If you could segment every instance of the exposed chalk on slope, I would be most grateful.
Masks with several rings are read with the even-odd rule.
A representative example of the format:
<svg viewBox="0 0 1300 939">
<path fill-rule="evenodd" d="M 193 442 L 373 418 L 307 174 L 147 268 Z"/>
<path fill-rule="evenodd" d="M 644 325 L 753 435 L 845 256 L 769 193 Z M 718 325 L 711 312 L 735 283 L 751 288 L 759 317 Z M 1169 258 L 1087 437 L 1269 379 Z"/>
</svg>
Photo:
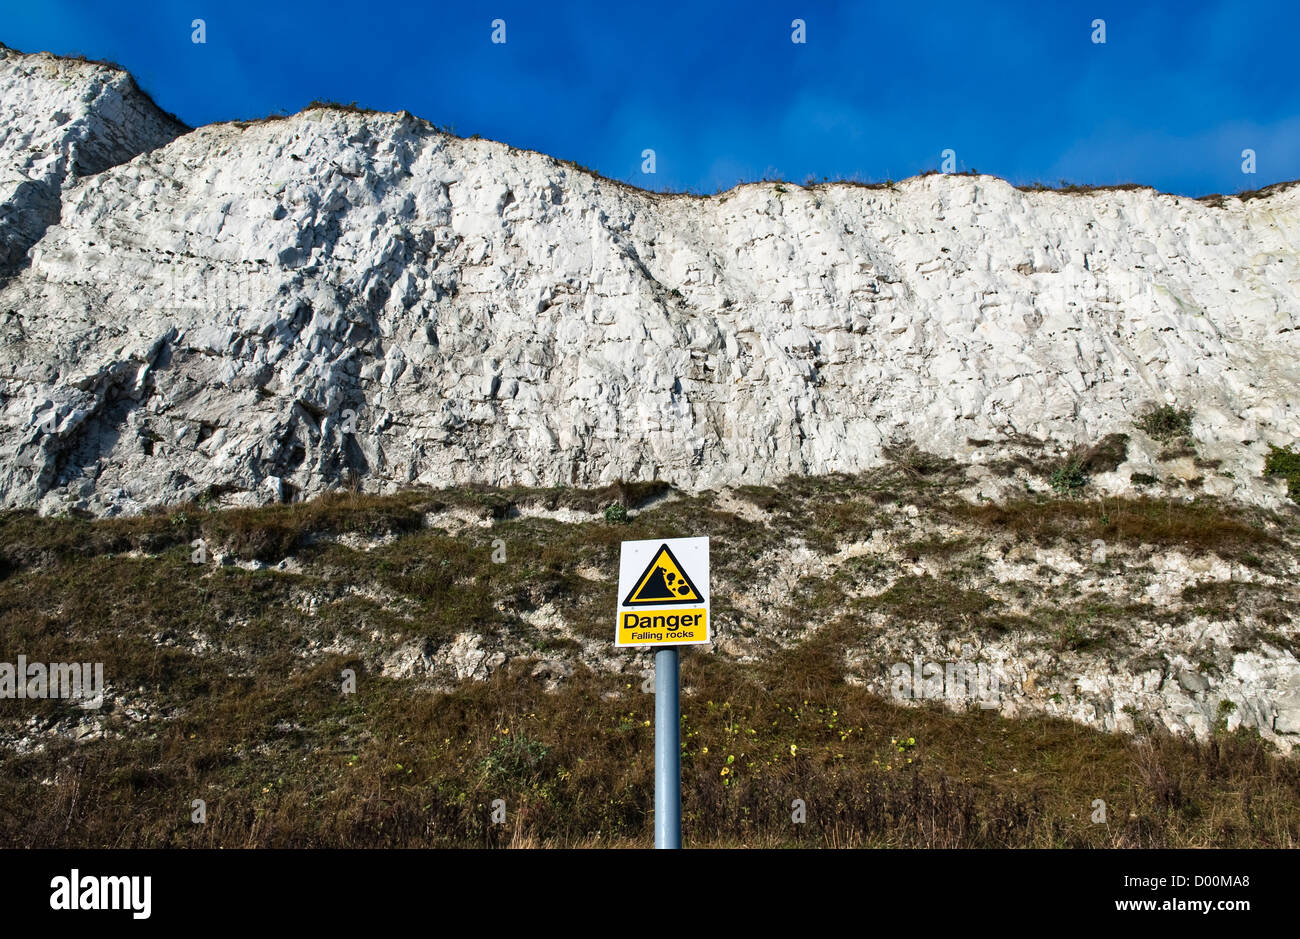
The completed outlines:
<svg viewBox="0 0 1300 939">
<path fill-rule="evenodd" d="M 889 441 L 909 437 L 941 455 L 971 456 L 970 439 L 1025 435 L 1082 443 L 1130 427 L 1144 401 L 1193 407 L 1199 452 L 1233 474 L 1214 478 L 1215 493 L 1269 503 L 1278 489 L 1257 479 L 1265 445 L 1300 438 L 1300 368 L 1294 352 L 1300 313 L 1300 187 L 1220 208 L 1146 190 L 1071 195 L 1020 191 L 993 177 L 926 176 L 888 188 L 751 184 L 712 198 L 655 195 L 599 179 L 540 154 L 448 136 L 410 116 L 314 109 L 282 120 L 207 126 L 67 189 L 62 219 L 32 251 L 32 264 L 0 293 L 5 338 L 0 423 L 0 494 L 5 504 L 113 512 L 193 498 L 215 486 L 236 503 L 320 492 L 358 473 L 372 490 L 415 484 L 585 484 L 662 477 L 686 489 L 863 468 L 877 462 Z"/>
<path fill-rule="evenodd" d="M 22 264 L 28 250 L 59 217 L 61 191 L 80 177 L 96 173 L 169 142 L 189 128 L 159 109 L 138 87 L 129 74 L 111 66 L 45 54 L 25 55 L 0 44 L 0 278 Z"/>
</svg>

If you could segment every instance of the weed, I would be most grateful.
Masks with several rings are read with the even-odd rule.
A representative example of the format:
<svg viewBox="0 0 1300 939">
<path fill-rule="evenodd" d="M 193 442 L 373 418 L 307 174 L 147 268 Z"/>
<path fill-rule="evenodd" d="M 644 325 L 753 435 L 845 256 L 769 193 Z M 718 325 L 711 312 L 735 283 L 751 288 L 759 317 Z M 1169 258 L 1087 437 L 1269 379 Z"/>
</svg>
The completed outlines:
<svg viewBox="0 0 1300 939">
<path fill-rule="evenodd" d="M 1191 424 L 1193 413 L 1191 409 L 1177 409 L 1170 405 L 1152 406 L 1142 413 L 1135 422 L 1135 426 L 1157 441 L 1166 442 L 1179 437 L 1190 437 L 1192 431 Z"/>
<path fill-rule="evenodd" d="M 1283 477 L 1286 481 L 1288 493 L 1293 501 L 1300 502 L 1300 453 L 1294 452 L 1290 446 L 1280 447 L 1270 445 L 1270 451 L 1266 459 L 1263 475 Z"/>
<path fill-rule="evenodd" d="M 1217 736 L 1221 736 L 1227 733 L 1227 727 L 1229 719 L 1237 709 L 1236 703 L 1228 699 L 1221 699 L 1218 704 L 1216 711 L 1216 715 L 1213 727 L 1213 733 Z"/>
<path fill-rule="evenodd" d="M 1074 495 L 1081 491 L 1088 483 L 1088 478 L 1083 465 L 1079 460 L 1070 460 L 1054 469 L 1049 478 L 1049 483 L 1054 491 L 1064 495 Z"/>
<path fill-rule="evenodd" d="M 518 783 L 533 779 L 540 774 L 545 760 L 550 751 L 549 747 L 524 733 L 511 733 L 509 728 L 502 728 L 497 731 L 492 748 L 480 763 L 482 770 L 489 783 Z"/>
</svg>

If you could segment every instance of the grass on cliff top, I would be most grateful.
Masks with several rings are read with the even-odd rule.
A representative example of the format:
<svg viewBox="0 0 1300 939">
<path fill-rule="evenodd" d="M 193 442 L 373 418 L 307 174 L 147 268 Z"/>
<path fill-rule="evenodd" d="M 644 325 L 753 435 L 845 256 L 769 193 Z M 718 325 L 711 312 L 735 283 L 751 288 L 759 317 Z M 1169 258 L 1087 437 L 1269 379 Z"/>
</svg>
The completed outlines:
<svg viewBox="0 0 1300 939">
<path fill-rule="evenodd" d="M 37 754 L 6 753 L 0 769 L 0 844 L 12 846 L 343 846 L 647 844 L 650 840 L 652 697 L 638 691 L 646 658 L 629 654 L 626 674 L 598 674 L 581 665 L 552 692 L 532 670 L 535 661 L 577 651 L 574 640 L 528 624 L 520 614 L 550 603 L 580 639 L 608 641 L 614 589 L 590 573 L 615 570 L 620 540 L 710 533 L 716 578 L 755 584 L 766 552 L 792 540 L 830 551 L 892 523 L 886 511 L 908 502 L 965 524 L 966 535 L 911 546 L 920 555 L 957 558 L 982 535 L 1186 544 L 1217 551 L 1267 551 L 1273 536 L 1252 513 L 1205 501 L 1039 499 L 995 508 L 942 497 L 950 466 L 915 456 L 889 473 L 799 480 L 741 491 L 740 498 L 770 513 L 771 524 L 748 522 L 707 493 L 662 500 L 663 484 L 583 490 L 420 490 L 385 496 L 334 494 L 298 504 L 217 512 L 193 505 L 130 519 L 42 519 L 25 512 L 0 513 L 0 660 L 104 662 L 107 681 L 145 714 L 107 713 L 110 737 L 76 743 L 64 737 Z M 1222 733 L 1200 746 L 1154 734 L 1136 742 L 1064 722 L 899 706 L 846 682 L 843 656 L 861 612 L 879 611 L 903 621 L 995 620 L 998 604 L 985 594 L 927 577 L 903 576 L 857 606 L 844 602 L 843 579 L 803 586 L 789 605 L 843 615 L 754 665 L 692 650 L 683 657 L 684 825 L 687 844 L 961 846 L 1300 846 L 1300 769 L 1249 736 Z M 523 636 L 534 649 L 482 682 L 464 682 L 445 695 L 385 677 L 365 648 L 372 632 L 439 644 L 464 631 Z M 246 558 L 295 558 L 294 572 L 192 565 L 190 541 L 198 536 Z M 4 701 L 0 733 L 81 716 L 65 701 Z M 1055 640 L 1076 649 L 1098 640 L 1092 607 L 1081 604 Z M 425 513 L 452 509 L 491 523 L 451 533 L 422 527 Z M 366 550 L 314 539 L 320 533 L 388 537 Z M 567 508 L 593 513 L 591 522 L 565 523 L 519 511 Z M 608 524 L 599 511 L 612 502 L 644 507 L 625 524 Z M 489 824 L 490 803 L 501 797 L 509 809 L 507 826 Z M 849 580 L 874 577 L 867 557 L 843 567 Z M 808 805 L 808 824 L 790 824 L 790 803 L 798 797 Z M 339 693 L 344 668 L 357 671 L 357 694 Z M 208 823 L 190 822 L 194 798 L 208 802 Z M 1229 604 L 1232 597 L 1208 593 L 1188 598 L 1199 604 Z M 1108 825 L 1089 820 L 1098 798 L 1108 805 Z M 493 540 L 504 541 L 508 563 L 492 563 Z M 714 617 L 737 617 L 718 596 Z"/>
</svg>

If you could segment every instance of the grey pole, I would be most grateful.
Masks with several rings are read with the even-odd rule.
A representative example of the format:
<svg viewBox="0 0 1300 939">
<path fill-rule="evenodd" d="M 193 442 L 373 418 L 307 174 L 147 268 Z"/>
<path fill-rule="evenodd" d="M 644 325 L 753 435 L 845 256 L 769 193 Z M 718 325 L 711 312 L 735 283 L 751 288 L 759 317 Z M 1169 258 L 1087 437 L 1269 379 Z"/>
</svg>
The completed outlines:
<svg viewBox="0 0 1300 939">
<path fill-rule="evenodd" d="M 655 847 L 669 849 L 681 848 L 680 801 L 679 688 L 678 647 L 658 648 L 655 657 L 655 728 Z"/>
</svg>

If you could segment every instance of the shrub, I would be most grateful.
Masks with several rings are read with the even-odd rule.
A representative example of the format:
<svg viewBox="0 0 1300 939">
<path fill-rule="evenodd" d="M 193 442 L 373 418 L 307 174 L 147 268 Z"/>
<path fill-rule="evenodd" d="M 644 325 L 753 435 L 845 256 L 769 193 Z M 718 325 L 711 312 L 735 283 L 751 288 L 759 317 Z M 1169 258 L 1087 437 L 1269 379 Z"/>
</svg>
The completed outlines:
<svg viewBox="0 0 1300 939">
<path fill-rule="evenodd" d="M 1077 459 L 1072 459 L 1054 469 L 1049 479 L 1050 486 L 1057 492 L 1063 494 L 1075 494 L 1084 488 L 1088 482 L 1088 478 L 1082 462 Z"/>
<path fill-rule="evenodd" d="M 1139 472 L 1135 472 L 1130 475 L 1130 484 L 1137 486 L 1155 485 L 1158 481 L 1156 476 L 1150 474 Z"/>
<path fill-rule="evenodd" d="M 1191 433 L 1191 421 L 1193 414 L 1191 409 L 1177 409 L 1168 404 L 1147 409 L 1135 422 L 1135 426 L 1154 439 L 1162 442 L 1172 440 L 1178 437 L 1189 437 Z"/>
<path fill-rule="evenodd" d="M 1129 438 L 1127 434 L 1114 433 L 1106 436 L 1101 440 L 1078 454 L 1078 462 L 1084 471 L 1092 473 L 1114 472 L 1126 460 Z"/>
<path fill-rule="evenodd" d="M 957 471 L 957 464 L 953 460 L 930 453 L 917 447 L 909 440 L 894 445 L 886 446 L 883 450 L 884 456 L 891 461 L 908 476 L 914 479 L 940 477 L 945 476 Z"/>
<path fill-rule="evenodd" d="M 1227 727 L 1230 716 L 1237 710 L 1236 704 L 1228 699 L 1221 699 L 1218 704 L 1215 722 L 1214 720 L 1213 732 L 1217 737 L 1227 733 Z"/>
<path fill-rule="evenodd" d="M 1300 502 L 1300 453 L 1293 451 L 1291 447 L 1278 447 L 1270 445 L 1270 451 L 1265 463 L 1264 476 L 1279 476 L 1286 479 L 1288 492 L 1293 501 Z"/>
<path fill-rule="evenodd" d="M 604 515 L 606 521 L 612 523 L 624 523 L 628 522 L 628 513 L 626 507 L 618 503 L 614 503 L 605 508 Z"/>
</svg>

